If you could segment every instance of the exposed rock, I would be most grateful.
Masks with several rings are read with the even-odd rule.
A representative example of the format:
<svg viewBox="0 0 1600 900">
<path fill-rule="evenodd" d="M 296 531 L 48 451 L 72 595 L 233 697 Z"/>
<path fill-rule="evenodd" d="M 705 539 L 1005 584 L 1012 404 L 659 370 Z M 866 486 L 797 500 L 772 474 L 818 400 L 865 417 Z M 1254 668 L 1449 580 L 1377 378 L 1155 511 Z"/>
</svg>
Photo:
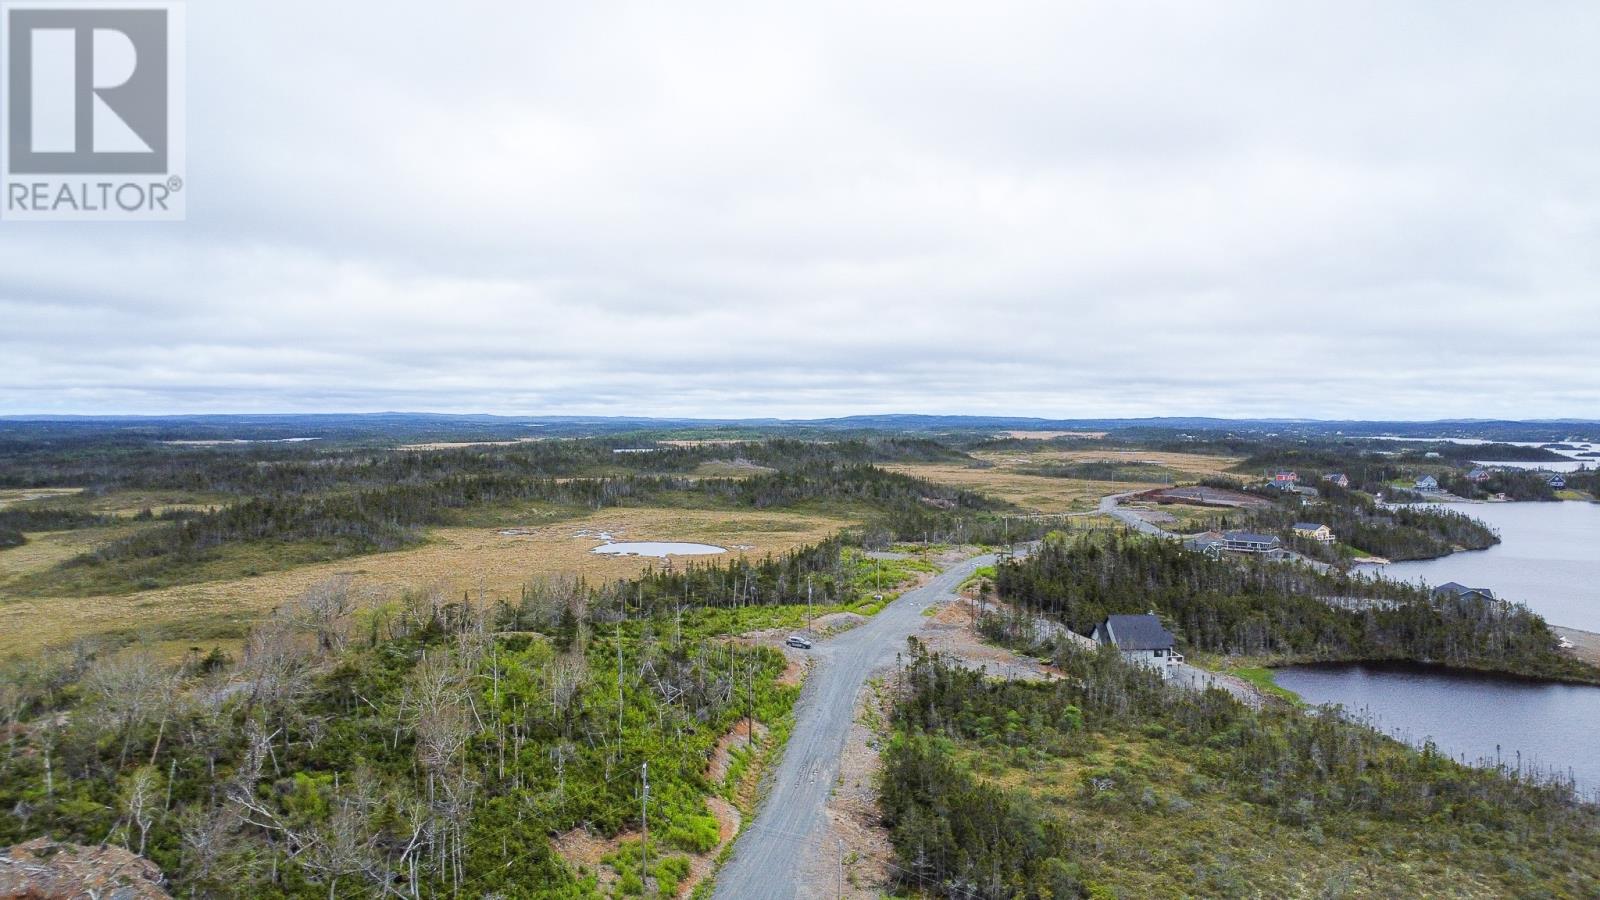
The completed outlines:
<svg viewBox="0 0 1600 900">
<path fill-rule="evenodd" d="M 101 900 L 170 900 L 170 896 L 161 886 L 165 879 L 157 865 L 122 848 L 103 845 L 92 847 L 57 842 L 47 838 L 39 838 L 10 848 L 0 855 L 0 900 L 85 900 L 92 897 Z"/>
</svg>

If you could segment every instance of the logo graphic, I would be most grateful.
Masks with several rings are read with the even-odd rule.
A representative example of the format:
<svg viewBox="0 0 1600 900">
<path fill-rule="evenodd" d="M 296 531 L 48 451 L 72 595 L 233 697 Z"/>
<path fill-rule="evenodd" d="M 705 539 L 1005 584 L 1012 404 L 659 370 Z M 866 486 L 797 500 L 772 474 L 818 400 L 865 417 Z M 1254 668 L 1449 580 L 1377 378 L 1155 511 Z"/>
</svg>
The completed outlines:
<svg viewBox="0 0 1600 900">
<path fill-rule="evenodd" d="M 184 218 L 183 7 L 171 2 L 0 2 L 0 104 L 4 104 L 0 174 L 5 184 L 0 219 L 139 220 Z"/>
</svg>

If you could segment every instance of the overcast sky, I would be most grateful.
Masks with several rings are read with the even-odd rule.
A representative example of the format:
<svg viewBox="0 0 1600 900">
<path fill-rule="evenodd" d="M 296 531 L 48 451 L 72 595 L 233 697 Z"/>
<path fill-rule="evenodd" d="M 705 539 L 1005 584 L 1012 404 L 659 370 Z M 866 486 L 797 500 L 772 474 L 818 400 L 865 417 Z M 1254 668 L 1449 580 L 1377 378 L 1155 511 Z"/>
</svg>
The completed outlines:
<svg viewBox="0 0 1600 900">
<path fill-rule="evenodd" d="M 426 410 L 463 412 L 809 416 L 874 412 L 1410 418 L 1600 416 L 1600 4 L 1576 3 L 939 3 L 665 4 L 232 0 L 189 3 L 188 222 L 98 226 L 0 222 L 0 414 Z"/>
</svg>

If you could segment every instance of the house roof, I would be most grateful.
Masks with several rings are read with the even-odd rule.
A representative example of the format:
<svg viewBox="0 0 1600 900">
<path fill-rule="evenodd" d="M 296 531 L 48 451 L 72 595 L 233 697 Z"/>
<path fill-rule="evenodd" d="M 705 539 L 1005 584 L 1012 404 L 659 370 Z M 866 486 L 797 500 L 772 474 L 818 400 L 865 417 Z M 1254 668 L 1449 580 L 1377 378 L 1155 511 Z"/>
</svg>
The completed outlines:
<svg viewBox="0 0 1600 900">
<path fill-rule="evenodd" d="M 1276 536 L 1242 531 L 1228 531 L 1224 536 L 1226 540 L 1236 542 L 1259 543 L 1271 543 L 1279 540 Z"/>
<path fill-rule="evenodd" d="M 1435 595 L 1443 593 L 1459 597 L 1466 595 L 1476 594 L 1492 600 L 1496 597 L 1492 589 L 1480 588 L 1472 588 L 1453 581 L 1438 586 L 1432 591 Z"/>
<path fill-rule="evenodd" d="M 1320 523 L 1296 522 L 1293 527 L 1297 531 L 1316 531 L 1326 527 Z"/>
<path fill-rule="evenodd" d="M 1114 643 L 1120 650 L 1151 650 L 1172 648 L 1176 642 L 1175 636 L 1164 627 L 1154 614 L 1111 615 L 1096 630 L 1097 637 L 1103 643 Z"/>
</svg>

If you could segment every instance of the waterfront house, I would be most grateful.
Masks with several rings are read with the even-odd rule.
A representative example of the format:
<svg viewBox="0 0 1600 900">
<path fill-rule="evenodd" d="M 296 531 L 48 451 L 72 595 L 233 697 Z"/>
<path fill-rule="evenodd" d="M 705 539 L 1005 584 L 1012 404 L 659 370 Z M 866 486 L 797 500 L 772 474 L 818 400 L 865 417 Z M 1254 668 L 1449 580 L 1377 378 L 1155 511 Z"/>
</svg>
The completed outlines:
<svg viewBox="0 0 1600 900">
<path fill-rule="evenodd" d="M 1453 581 L 1438 586 L 1433 590 L 1432 595 L 1435 599 L 1479 599 L 1493 601 L 1497 599 L 1493 591 L 1486 588 L 1471 588 Z"/>
<path fill-rule="evenodd" d="M 1184 658 L 1175 651 L 1176 637 L 1162 625 L 1158 617 L 1152 613 L 1140 615 L 1112 615 L 1096 626 L 1091 635 L 1091 639 L 1101 645 L 1115 646 L 1126 660 L 1146 666 L 1164 668 L 1182 663 Z"/>
<path fill-rule="evenodd" d="M 1327 525 L 1323 524 L 1303 522 L 1296 522 L 1293 527 L 1295 534 L 1324 544 L 1332 544 L 1335 540 L 1335 534 Z"/>
<path fill-rule="evenodd" d="M 1481 483 L 1491 478 L 1491 474 L 1486 468 L 1478 467 L 1471 470 L 1467 475 L 1468 480 L 1474 483 Z"/>
<path fill-rule="evenodd" d="M 1437 479 L 1431 475 L 1425 475 L 1415 480 L 1415 488 L 1420 491 L 1435 492 L 1439 490 L 1439 485 Z"/>
<path fill-rule="evenodd" d="M 1328 473 L 1323 475 L 1322 480 L 1336 485 L 1342 488 L 1348 488 L 1350 484 L 1348 477 L 1343 473 Z"/>
<path fill-rule="evenodd" d="M 1556 474 L 1549 478 L 1548 483 L 1551 488 L 1558 490 L 1566 488 L 1566 479 L 1560 474 Z"/>
<path fill-rule="evenodd" d="M 1231 552 L 1258 553 L 1272 553 L 1281 549 L 1281 541 L 1277 536 L 1241 531 L 1229 531 L 1224 534 L 1225 549 Z"/>
</svg>

